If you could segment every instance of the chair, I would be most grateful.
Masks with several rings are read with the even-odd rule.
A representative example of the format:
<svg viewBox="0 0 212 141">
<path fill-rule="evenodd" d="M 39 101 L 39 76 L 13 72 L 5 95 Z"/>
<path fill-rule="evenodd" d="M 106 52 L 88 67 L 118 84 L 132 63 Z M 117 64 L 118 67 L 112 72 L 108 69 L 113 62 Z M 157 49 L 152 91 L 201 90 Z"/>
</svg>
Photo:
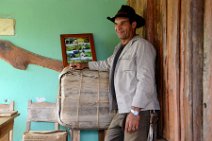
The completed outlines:
<svg viewBox="0 0 212 141">
<path fill-rule="evenodd" d="M 10 104 L 0 104 L 0 115 L 3 116 L 10 116 L 10 114 L 15 113 L 14 108 L 14 106 L 15 104 L 13 100 Z M 11 130 L 9 134 L 9 141 L 13 141 L 13 130 Z"/>
<path fill-rule="evenodd" d="M 59 125 L 57 121 L 56 105 L 55 103 L 45 102 L 36 102 L 32 103 L 31 99 L 28 104 L 28 114 L 26 127 L 26 131 L 23 136 L 23 141 L 62 141 L 66 141 L 67 139 L 67 132 L 65 131 L 59 130 Z M 55 129 L 52 131 L 31 131 L 31 123 L 33 122 L 45 122 L 54 123 L 55 125 Z"/>
</svg>

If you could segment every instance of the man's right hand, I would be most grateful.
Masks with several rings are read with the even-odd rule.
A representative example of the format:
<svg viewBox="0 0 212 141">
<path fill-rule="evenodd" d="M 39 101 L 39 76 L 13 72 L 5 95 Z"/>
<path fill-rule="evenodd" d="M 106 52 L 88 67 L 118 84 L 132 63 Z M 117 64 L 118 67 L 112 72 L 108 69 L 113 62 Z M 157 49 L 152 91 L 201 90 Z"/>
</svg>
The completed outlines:
<svg viewBox="0 0 212 141">
<path fill-rule="evenodd" d="M 86 68 L 88 68 L 88 63 L 75 63 L 68 65 L 75 69 L 81 69 L 79 70 Z"/>
</svg>

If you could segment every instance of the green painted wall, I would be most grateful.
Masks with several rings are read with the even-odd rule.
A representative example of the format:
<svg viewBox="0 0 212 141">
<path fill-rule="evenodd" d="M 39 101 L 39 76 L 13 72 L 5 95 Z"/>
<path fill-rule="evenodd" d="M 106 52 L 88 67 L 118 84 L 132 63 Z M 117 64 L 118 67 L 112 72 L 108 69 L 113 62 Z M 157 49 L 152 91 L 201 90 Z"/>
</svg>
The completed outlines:
<svg viewBox="0 0 212 141">
<path fill-rule="evenodd" d="M 122 4 L 127 4 L 126 0 L 0 0 L 0 18 L 11 18 L 16 19 L 16 32 L 15 36 L 0 36 L 0 39 L 8 40 L 20 47 L 35 53 L 48 57 L 60 60 L 62 61 L 60 41 L 60 34 L 69 33 L 93 33 L 94 35 L 95 47 L 98 59 L 104 59 L 112 53 L 114 46 L 118 41 L 114 31 L 113 24 L 106 19 L 107 16 L 113 16 Z M 15 120 L 14 133 L 14 141 L 21 141 L 23 132 L 24 132 L 26 127 L 27 105 L 29 99 L 36 100 L 36 97 L 44 97 L 48 101 L 55 102 L 56 100 L 58 89 L 58 77 L 59 73 L 49 69 L 34 65 L 29 65 L 28 70 L 19 70 L 14 68 L 9 64 L 2 60 L 0 60 L 0 103 L 8 103 L 13 100 L 15 101 L 15 109 L 19 111 L 21 115 Z M 81 137 L 81 141 L 97 141 L 98 138 L 97 131 L 82 131 Z M 33 124 L 33 129 L 49 129 L 53 128 L 53 125 L 49 125 Z"/>
</svg>

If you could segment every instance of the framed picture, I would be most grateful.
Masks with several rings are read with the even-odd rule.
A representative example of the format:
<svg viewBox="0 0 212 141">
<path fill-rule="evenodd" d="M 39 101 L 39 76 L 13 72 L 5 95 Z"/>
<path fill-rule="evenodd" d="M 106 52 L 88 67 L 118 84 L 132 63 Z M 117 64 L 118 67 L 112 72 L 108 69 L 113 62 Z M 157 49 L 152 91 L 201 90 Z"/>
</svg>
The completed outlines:
<svg viewBox="0 0 212 141">
<path fill-rule="evenodd" d="M 63 62 L 63 66 L 65 67 L 69 65 L 71 63 L 81 63 L 90 61 L 94 61 L 96 60 L 96 56 L 94 44 L 93 35 L 92 33 L 85 33 L 81 34 L 62 34 L 60 35 L 61 43 L 62 54 Z"/>
</svg>

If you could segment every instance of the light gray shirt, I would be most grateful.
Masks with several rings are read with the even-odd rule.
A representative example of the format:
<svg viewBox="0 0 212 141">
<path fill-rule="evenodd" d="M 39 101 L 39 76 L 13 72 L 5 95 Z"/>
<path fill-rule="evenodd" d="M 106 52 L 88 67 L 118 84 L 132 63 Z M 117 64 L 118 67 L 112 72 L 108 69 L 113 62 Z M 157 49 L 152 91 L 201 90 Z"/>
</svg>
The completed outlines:
<svg viewBox="0 0 212 141">
<path fill-rule="evenodd" d="M 132 106 L 142 108 L 142 111 L 149 110 L 160 110 L 159 103 L 157 97 L 156 87 L 155 80 L 155 61 L 156 53 L 154 48 L 151 43 L 144 39 L 136 35 L 124 48 L 117 62 L 116 68 L 114 74 L 114 82 L 119 113 L 129 113 Z M 110 57 L 103 61 L 95 61 L 89 62 L 89 69 L 94 70 L 107 71 L 111 72 L 113 62 L 116 52 L 120 48 L 121 44 L 119 43 L 115 48 L 114 53 Z M 110 98 L 111 105 L 113 108 L 113 98 L 110 94 L 109 98 Z"/>
</svg>

